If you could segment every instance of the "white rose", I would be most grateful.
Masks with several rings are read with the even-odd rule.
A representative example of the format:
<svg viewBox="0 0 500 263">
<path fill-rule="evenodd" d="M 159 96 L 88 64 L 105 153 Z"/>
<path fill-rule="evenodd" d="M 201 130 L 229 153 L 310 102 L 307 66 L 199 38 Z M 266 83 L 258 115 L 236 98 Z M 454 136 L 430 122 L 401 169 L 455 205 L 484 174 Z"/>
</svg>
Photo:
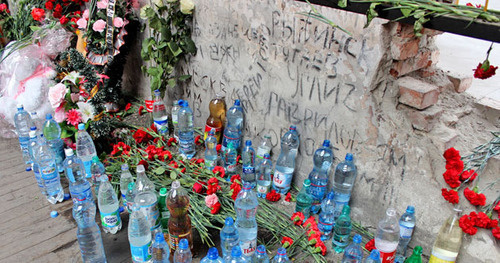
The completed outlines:
<svg viewBox="0 0 500 263">
<path fill-rule="evenodd" d="M 180 11 L 184 14 L 192 14 L 192 12 L 194 8 L 194 4 L 192 0 L 180 0 Z"/>
<path fill-rule="evenodd" d="M 147 19 L 146 11 L 149 7 L 150 9 L 150 5 L 147 5 L 143 6 L 140 10 L 140 18 L 145 19 Z"/>
</svg>

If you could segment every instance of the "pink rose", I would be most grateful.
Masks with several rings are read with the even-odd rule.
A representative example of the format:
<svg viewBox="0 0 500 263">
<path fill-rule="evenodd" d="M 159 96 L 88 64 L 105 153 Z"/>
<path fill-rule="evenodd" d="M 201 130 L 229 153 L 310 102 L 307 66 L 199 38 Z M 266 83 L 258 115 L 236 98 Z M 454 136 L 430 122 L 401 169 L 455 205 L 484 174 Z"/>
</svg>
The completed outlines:
<svg viewBox="0 0 500 263">
<path fill-rule="evenodd" d="M 51 105 L 54 109 L 59 107 L 64 100 L 64 98 L 67 92 L 67 89 L 65 85 L 61 83 L 59 83 L 49 89 L 49 94 L 48 92 L 49 97 L 49 101 Z"/>
<path fill-rule="evenodd" d="M 215 193 L 210 195 L 209 195 L 205 197 L 205 202 L 206 206 L 210 208 L 214 206 L 215 204 L 219 202 L 219 200 L 216 194 Z"/>
<path fill-rule="evenodd" d="M 85 18 L 82 18 L 78 19 L 76 23 L 78 26 L 78 28 L 83 29 L 85 29 L 87 26 L 87 20 Z"/>
<path fill-rule="evenodd" d="M 106 22 L 104 20 L 100 19 L 95 22 L 94 21 L 93 27 L 92 27 L 94 31 L 99 32 L 103 32 L 106 26 Z"/>
<path fill-rule="evenodd" d="M 108 0 L 102 0 L 98 2 L 97 1 L 97 5 L 98 9 L 106 9 L 108 4 Z"/>
<path fill-rule="evenodd" d="M 55 113 L 53 117 L 55 121 L 59 123 L 63 122 L 66 118 L 66 113 L 63 105 L 61 105 L 61 106 L 55 109 Z"/>
<path fill-rule="evenodd" d="M 119 28 L 123 27 L 124 23 L 123 19 L 119 17 L 115 17 L 113 21 L 113 25 L 117 28 Z"/>
<path fill-rule="evenodd" d="M 87 8 L 83 13 L 82 17 L 87 20 L 89 19 L 89 11 Z"/>
</svg>

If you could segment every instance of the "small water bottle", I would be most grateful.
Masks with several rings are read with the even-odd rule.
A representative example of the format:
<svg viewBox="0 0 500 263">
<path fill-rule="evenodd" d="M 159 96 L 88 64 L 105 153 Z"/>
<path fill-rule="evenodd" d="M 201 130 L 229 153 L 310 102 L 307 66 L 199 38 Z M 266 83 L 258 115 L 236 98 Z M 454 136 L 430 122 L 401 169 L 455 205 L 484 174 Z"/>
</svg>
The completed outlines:
<svg viewBox="0 0 500 263">
<path fill-rule="evenodd" d="M 355 180 L 357 174 L 357 170 L 354 164 L 353 159 L 353 154 L 347 153 L 344 161 L 340 163 L 336 166 L 334 177 L 333 188 L 332 188 L 335 194 L 334 198 L 335 202 L 335 220 L 339 216 L 342 210 L 344 205 L 348 204 L 350 199 L 351 193 Z"/>
<path fill-rule="evenodd" d="M 89 182 L 85 178 L 85 169 L 83 163 L 79 158 L 75 156 L 72 149 L 68 148 L 65 151 L 66 158 L 64 161 L 63 165 L 66 177 L 68 178 L 69 184 L 69 188 L 71 196 L 73 202 L 81 202 L 84 200 L 90 202 L 94 202 L 92 195 L 91 186 Z"/>
<path fill-rule="evenodd" d="M 187 101 L 182 101 L 181 108 L 178 113 L 178 118 L 179 140 L 179 153 L 187 159 L 191 159 L 196 153 L 195 148 L 194 137 L 193 114 L 192 110 L 191 110 Z"/>
<path fill-rule="evenodd" d="M 189 248 L 189 244 L 187 239 L 181 239 L 178 244 L 178 246 L 174 253 L 173 262 L 176 263 L 191 263 L 192 261 L 192 253 Z"/>
<path fill-rule="evenodd" d="M 325 241 L 331 238 L 333 229 L 334 219 L 334 212 L 335 206 L 334 199 L 334 195 L 333 190 L 327 194 L 326 198 L 322 201 L 321 206 L 321 212 L 318 217 L 318 227 L 321 233 L 321 241 Z"/>
<path fill-rule="evenodd" d="M 229 181 L 232 175 L 236 174 L 237 168 L 237 150 L 235 147 L 235 143 L 230 141 L 227 147 L 223 153 L 224 154 L 223 163 L 226 174 L 226 180 L 228 180 Z"/>
<path fill-rule="evenodd" d="M 121 168 L 120 183 L 120 191 L 122 199 L 122 205 L 125 209 L 127 206 L 127 199 L 126 195 L 128 190 L 128 184 L 134 181 L 132 176 L 129 170 L 129 168 L 127 164 L 122 164 Z"/>
<path fill-rule="evenodd" d="M 256 185 L 255 166 L 255 152 L 253 148 L 251 147 L 253 143 L 249 140 L 245 141 L 245 146 L 241 154 L 243 163 L 242 172 L 242 183 L 250 183 L 253 189 Z"/>
<path fill-rule="evenodd" d="M 29 148 L 30 158 L 32 161 L 32 165 L 31 169 L 34 173 L 37 183 L 42 194 L 42 195 L 46 196 L 45 186 L 44 185 L 40 172 L 40 168 L 37 161 L 35 160 L 34 153 L 35 150 L 38 146 L 38 142 L 39 138 L 37 136 L 37 132 L 36 127 L 32 127 L 30 133 L 29 132 L 30 137 Z"/>
<path fill-rule="evenodd" d="M 361 244 L 362 238 L 359 234 L 356 234 L 353 238 L 353 242 L 346 248 L 343 256 L 342 263 L 362 263 L 363 255 L 363 251 L 360 244 Z"/>
<path fill-rule="evenodd" d="M 380 253 L 377 249 L 373 249 L 370 254 L 365 260 L 364 263 L 381 263 L 380 258 Z"/>
<path fill-rule="evenodd" d="M 252 262 L 259 263 L 269 263 L 270 261 L 270 259 L 266 251 L 266 249 L 264 245 L 259 245 L 256 250 L 255 260 Z"/>
<path fill-rule="evenodd" d="M 93 156 L 91 162 L 91 167 L 90 169 L 91 173 L 91 177 L 89 178 L 94 188 L 96 195 L 98 193 L 101 180 L 102 177 L 107 177 L 104 166 L 97 156 Z"/>
<path fill-rule="evenodd" d="M 170 250 L 169 246 L 165 240 L 164 235 L 161 233 L 156 233 L 154 243 L 153 241 L 152 247 L 152 251 L 153 263 L 169 263 L 170 251 Z"/>
<path fill-rule="evenodd" d="M 155 99 L 154 97 L 153 108 L 153 116 L 154 124 L 159 134 L 160 134 L 164 135 L 168 133 L 168 119 L 169 115 L 167 112 L 167 110 L 162 98 L 161 99 L 161 94 L 159 90 L 158 89 L 154 91 Z"/>
<path fill-rule="evenodd" d="M 416 222 L 415 215 L 415 208 L 412 206 L 408 206 L 404 214 L 400 217 L 399 222 L 400 230 L 400 234 L 398 246 L 396 253 L 396 260 L 402 262 L 403 262 L 405 257 L 406 257 L 406 253 L 407 247 L 412 237 L 414 227 Z"/>
<path fill-rule="evenodd" d="M 171 110 L 173 130 L 173 135 L 176 140 L 179 140 L 178 133 L 178 113 L 181 107 L 180 105 L 183 100 L 174 100 L 172 109 Z"/>
<path fill-rule="evenodd" d="M 139 211 L 139 206 L 134 205 L 129 219 L 128 230 L 128 236 L 131 252 L 133 262 L 135 263 L 152 262 L 151 245 L 151 235 L 150 226 L 143 212 Z"/>
<path fill-rule="evenodd" d="M 295 159 L 297 154 L 300 141 L 298 134 L 296 131 L 296 127 L 292 125 L 287 133 L 285 133 L 281 139 L 281 152 L 276 163 L 275 171 L 273 179 L 273 188 L 277 192 L 281 194 L 285 194 L 289 191 L 293 177 L 293 175 L 295 168 Z"/>
<path fill-rule="evenodd" d="M 257 167 L 256 171 L 257 189 L 257 193 L 258 197 L 263 198 L 267 197 L 266 196 L 268 192 L 269 193 L 272 181 L 271 180 L 272 166 L 272 162 L 269 154 L 265 154 L 263 160 L 261 160 L 259 165 Z"/>
<path fill-rule="evenodd" d="M 206 169 L 211 170 L 216 166 L 218 156 L 216 148 L 217 144 L 217 138 L 215 137 L 215 133 L 214 129 L 211 129 L 208 133 L 207 137 L 205 141 L 205 156 L 204 154 L 205 165 Z"/>
<path fill-rule="evenodd" d="M 256 156 L 257 158 L 262 159 L 263 159 L 265 154 L 270 154 L 272 147 L 271 138 L 272 137 L 268 135 L 264 135 L 261 140 L 261 142 L 257 149 Z"/>
<path fill-rule="evenodd" d="M 313 158 L 314 169 L 310 173 L 308 178 L 311 182 L 310 193 L 313 198 L 313 203 L 310 211 L 314 214 L 316 214 L 320 211 L 321 202 L 324 198 L 326 194 L 330 169 L 333 162 L 334 158 L 333 152 L 330 147 L 330 140 L 324 140 L 322 147 L 315 151 Z"/>
<path fill-rule="evenodd" d="M 122 226 L 119 210 L 119 202 L 114 190 L 107 178 L 107 177 L 102 176 L 100 186 L 98 194 L 98 205 L 101 218 L 101 222 L 103 229 L 106 233 L 116 234 L 120 230 Z"/>
<path fill-rule="evenodd" d="M 246 257 L 243 254 L 240 246 L 238 245 L 237 245 L 232 248 L 230 257 L 229 258 L 225 260 L 225 262 L 230 263 L 250 263 L 250 260 Z"/>
<path fill-rule="evenodd" d="M 343 208 L 342 213 L 335 222 L 334 231 L 332 242 L 333 247 L 336 253 L 342 253 L 347 246 L 352 228 L 351 220 L 350 215 L 350 209 L 349 205 L 344 205 Z"/>
<path fill-rule="evenodd" d="M 282 247 L 278 249 L 277 254 L 274 258 L 273 257 L 272 263 L 287 263 L 291 262 L 288 257 L 285 248 Z"/>
<path fill-rule="evenodd" d="M 239 240 L 238 231 L 235 226 L 233 218 L 229 217 L 228 216 L 225 220 L 225 224 L 223 228 L 221 229 L 220 234 L 220 243 L 223 256 L 223 258 L 230 256 L 231 251 L 233 247 L 239 244 Z"/>
<path fill-rule="evenodd" d="M 60 182 L 60 178 L 57 167 L 55 159 L 55 155 L 50 146 L 46 142 L 42 134 L 41 136 L 38 147 L 35 148 L 34 154 L 35 160 L 39 166 L 41 177 L 43 181 L 47 195 L 47 199 L 50 203 L 54 204 L 58 202 L 62 202 L 64 198 L 64 192 L 62 186 Z"/>
<path fill-rule="evenodd" d="M 14 116 L 14 122 L 20 145 L 24 162 L 27 164 L 31 163 L 28 146 L 29 142 L 29 133 L 30 129 L 33 125 L 30 114 L 24 110 L 23 104 L 17 104 L 17 112 Z"/>
<path fill-rule="evenodd" d="M 136 193 L 135 189 L 135 184 L 136 183 L 132 182 L 128 184 L 128 190 L 127 188 L 126 198 L 127 202 L 126 207 L 129 213 L 133 212 L 132 211 L 132 207 L 134 204 L 134 200 Z"/>
<path fill-rule="evenodd" d="M 78 131 L 76 144 L 76 148 L 77 156 L 81 159 L 84 164 L 86 171 L 87 178 L 91 178 L 91 170 L 92 158 L 97 155 L 95 147 L 92 138 L 85 130 L 85 124 L 81 123 L 78 126 Z"/>
<path fill-rule="evenodd" d="M 59 172 L 63 172 L 63 162 L 65 158 L 64 147 L 64 143 L 61 137 L 61 129 L 58 123 L 53 119 L 51 114 L 46 114 L 46 120 L 43 126 L 43 133 L 49 145 L 53 150 L 56 156 L 56 160 L 59 170 Z"/>
<path fill-rule="evenodd" d="M 96 208 L 94 203 L 83 200 L 80 202 L 74 203 L 72 213 L 78 227 L 77 232 L 77 237 L 83 262 L 107 262 L 104 249 L 100 230 L 95 221 Z"/>
<path fill-rule="evenodd" d="M 225 151 L 231 141 L 234 143 L 234 148 L 239 149 L 241 145 L 241 141 L 242 133 L 244 122 L 244 115 L 243 110 L 240 105 L 240 100 L 235 100 L 234 104 L 226 113 L 226 124 L 224 129 L 222 145 L 222 151 Z"/>
<path fill-rule="evenodd" d="M 218 251 L 216 247 L 210 247 L 207 254 L 200 262 L 201 263 L 224 263 L 224 260 L 220 257 L 219 256 Z"/>
</svg>

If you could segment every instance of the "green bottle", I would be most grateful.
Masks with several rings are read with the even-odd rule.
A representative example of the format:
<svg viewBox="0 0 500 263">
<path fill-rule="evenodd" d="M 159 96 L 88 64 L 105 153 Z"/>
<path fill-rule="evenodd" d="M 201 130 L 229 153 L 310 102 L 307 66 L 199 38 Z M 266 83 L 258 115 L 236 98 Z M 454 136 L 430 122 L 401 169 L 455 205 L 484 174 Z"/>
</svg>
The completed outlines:
<svg viewBox="0 0 500 263">
<path fill-rule="evenodd" d="M 167 232 L 168 230 L 168 222 L 170 217 L 170 213 L 168 209 L 167 210 L 166 201 L 167 189 L 165 188 L 161 188 L 160 191 L 159 195 L 159 199 L 158 203 L 159 207 L 161 221 L 161 225 L 164 232 Z"/>
<path fill-rule="evenodd" d="M 349 239 L 352 228 L 351 220 L 350 215 L 350 209 L 349 205 L 344 205 L 343 210 L 342 208 L 342 213 L 335 222 L 333 239 L 332 240 L 332 246 L 336 253 L 342 253 L 349 243 Z"/>
<path fill-rule="evenodd" d="M 308 217 L 309 219 L 310 210 L 312 205 L 313 199 L 312 195 L 310 195 L 309 190 L 311 183 L 309 179 L 305 179 L 303 183 L 303 186 L 296 198 L 296 205 L 295 212 L 302 212 L 307 220 Z"/>
<path fill-rule="evenodd" d="M 421 259 L 422 251 L 422 247 L 420 246 L 416 246 L 413 250 L 413 254 L 403 262 L 406 263 L 422 263 L 422 257 Z"/>
</svg>

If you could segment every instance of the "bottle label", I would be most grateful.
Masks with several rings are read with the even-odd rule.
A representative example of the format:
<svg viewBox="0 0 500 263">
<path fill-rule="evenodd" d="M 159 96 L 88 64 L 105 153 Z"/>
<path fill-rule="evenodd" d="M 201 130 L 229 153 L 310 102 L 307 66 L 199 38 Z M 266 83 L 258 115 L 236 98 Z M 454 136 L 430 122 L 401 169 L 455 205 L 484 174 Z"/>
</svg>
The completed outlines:
<svg viewBox="0 0 500 263">
<path fill-rule="evenodd" d="M 440 258 L 433 254 L 430 256 L 429 263 L 455 263 L 455 260 L 445 260 Z"/>
<path fill-rule="evenodd" d="M 181 150 L 182 151 L 188 151 L 192 146 L 193 148 L 194 142 L 194 138 L 189 138 L 191 139 L 183 140 L 179 139 L 179 147 Z"/>
<path fill-rule="evenodd" d="M 318 220 L 319 224 L 318 227 L 322 234 L 324 235 L 328 235 L 332 232 L 333 228 L 333 223 L 328 223 L 324 221 L 320 216 Z"/>
<path fill-rule="evenodd" d="M 169 133 L 168 132 L 168 118 L 164 120 L 154 120 L 154 124 L 158 132 L 158 133 L 163 134 Z"/>
<path fill-rule="evenodd" d="M 39 187 L 39 188 L 43 189 L 44 187 L 43 181 L 42 179 L 39 171 L 38 168 L 35 167 L 35 165 L 32 165 L 32 169 L 34 172 L 35 177 L 38 185 Z"/>
<path fill-rule="evenodd" d="M 312 182 L 309 189 L 309 193 L 312 195 L 313 199 L 313 205 L 317 205 L 320 204 L 324 197 L 326 193 L 326 185 L 322 185 L 312 184 Z"/>
<path fill-rule="evenodd" d="M 91 170 L 92 160 L 88 160 L 90 161 L 85 161 L 83 162 L 86 174 L 86 178 L 91 178 L 92 176 Z"/>
<path fill-rule="evenodd" d="M 273 180 L 273 184 L 277 187 L 282 188 L 289 188 L 291 184 L 293 172 L 291 173 L 287 173 L 287 174 L 277 171 L 276 170 L 274 176 Z"/>
<path fill-rule="evenodd" d="M 91 189 L 90 184 L 87 183 L 86 186 L 88 186 L 88 187 L 78 192 L 71 192 L 71 188 L 70 190 L 72 199 L 74 203 L 80 202 L 86 200 L 93 200 L 92 193 Z"/>
<path fill-rule="evenodd" d="M 187 237 L 191 234 L 191 231 L 190 231 L 186 233 L 181 235 L 173 235 L 169 233 L 169 237 L 171 250 L 176 250 L 177 247 L 180 240 Z"/>
<path fill-rule="evenodd" d="M 156 228 L 160 225 L 159 210 L 158 212 L 157 202 L 154 202 L 153 204 L 145 206 L 140 206 L 140 209 L 144 214 L 146 218 L 150 223 L 151 229 L 152 230 Z"/>
<path fill-rule="evenodd" d="M 134 262 L 145 262 L 149 261 L 152 257 L 152 251 L 151 242 L 149 242 L 149 243 L 143 246 L 138 247 L 131 245 L 130 244 L 131 250 L 131 254 Z"/>
<path fill-rule="evenodd" d="M 255 174 L 255 167 L 250 166 L 246 166 L 245 168 L 245 165 L 242 169 L 243 174 Z"/>
<path fill-rule="evenodd" d="M 335 234 L 333 237 L 333 243 L 335 246 L 344 247 L 348 245 L 349 237 L 350 236 L 349 234 L 345 235 L 341 235 Z"/>
<path fill-rule="evenodd" d="M 228 165 L 226 169 L 228 173 L 229 172 L 235 172 L 237 167 L 237 164 L 232 164 Z"/>
<path fill-rule="evenodd" d="M 122 198 L 122 206 L 125 208 L 127 208 L 127 204 L 128 204 L 126 197 L 126 196 L 125 194 L 121 194 Z"/>
<path fill-rule="evenodd" d="M 254 240 L 242 241 L 240 241 L 240 246 L 243 253 L 246 257 L 251 257 L 254 253 L 256 249 L 257 245 L 257 243 L 255 239 Z"/>
<path fill-rule="evenodd" d="M 220 142 L 221 135 L 222 131 L 222 127 L 218 128 L 207 125 L 205 126 L 204 139 L 205 141 L 208 136 L 208 134 L 210 130 L 214 129 L 215 132 L 214 135 L 216 138 L 218 143 L 219 142 Z"/>
<path fill-rule="evenodd" d="M 111 228 L 118 226 L 121 222 L 121 219 L 119 215 L 119 211 L 118 209 L 114 212 L 110 213 L 106 213 L 100 212 L 101 218 L 102 227 Z"/>
<path fill-rule="evenodd" d="M 411 238 L 414 227 L 408 227 L 400 224 L 400 237 L 403 238 L 409 238 L 407 239 Z"/>
<path fill-rule="evenodd" d="M 258 185 L 257 183 L 257 192 L 263 194 L 267 194 L 269 191 L 270 185 L 267 186 L 263 185 Z"/>
<path fill-rule="evenodd" d="M 170 218 L 170 212 L 168 211 L 165 211 L 161 212 L 161 217 L 162 219 L 166 219 Z"/>
<path fill-rule="evenodd" d="M 396 250 L 395 250 L 391 252 L 384 252 L 379 250 L 380 254 L 381 263 L 393 263 L 395 259 Z"/>
<path fill-rule="evenodd" d="M 433 248 L 429 262 L 430 263 L 453 263 L 455 262 L 458 255 L 458 253 L 449 251 L 442 249 L 437 248 Z"/>
<path fill-rule="evenodd" d="M 269 150 L 267 149 L 262 148 L 258 148 L 256 154 L 257 157 L 261 159 L 263 159 L 265 154 L 269 154 Z"/>
<path fill-rule="evenodd" d="M 56 168 L 55 164 L 50 165 L 52 166 L 45 167 L 45 168 L 41 170 L 41 174 L 47 193 L 47 194 L 51 196 L 57 194 L 60 190 L 61 192 L 60 186 L 60 182 L 57 169 Z"/>
</svg>

